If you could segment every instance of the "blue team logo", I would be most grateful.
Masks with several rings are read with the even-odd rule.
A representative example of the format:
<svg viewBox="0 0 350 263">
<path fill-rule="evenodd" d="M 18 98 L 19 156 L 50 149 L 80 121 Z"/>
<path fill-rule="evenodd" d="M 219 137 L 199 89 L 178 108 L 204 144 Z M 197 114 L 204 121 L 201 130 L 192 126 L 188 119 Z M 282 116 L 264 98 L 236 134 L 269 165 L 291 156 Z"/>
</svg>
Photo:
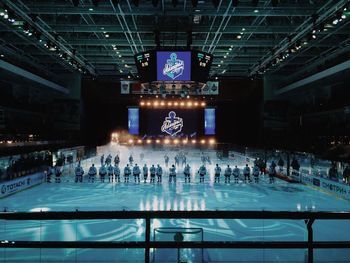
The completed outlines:
<svg viewBox="0 0 350 263">
<path fill-rule="evenodd" d="M 174 80 L 175 79 L 182 75 L 184 70 L 184 61 L 179 59 L 177 59 L 177 54 L 175 53 L 171 53 L 170 58 L 171 59 L 167 59 L 167 62 L 164 67 L 163 71 L 163 75 L 167 75 L 169 77 Z"/>
<path fill-rule="evenodd" d="M 183 119 L 179 117 L 176 117 L 176 113 L 174 111 L 170 111 L 172 112 L 169 112 L 168 117 L 166 117 L 161 128 L 161 131 L 166 133 L 171 136 L 174 136 L 178 134 L 182 130 L 183 126 Z"/>
</svg>

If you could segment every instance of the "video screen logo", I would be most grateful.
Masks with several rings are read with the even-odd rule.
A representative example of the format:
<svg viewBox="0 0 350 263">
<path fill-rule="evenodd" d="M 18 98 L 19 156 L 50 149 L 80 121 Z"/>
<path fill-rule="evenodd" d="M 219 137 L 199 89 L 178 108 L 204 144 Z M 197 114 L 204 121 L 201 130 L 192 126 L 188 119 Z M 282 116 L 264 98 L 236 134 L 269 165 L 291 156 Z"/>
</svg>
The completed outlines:
<svg viewBox="0 0 350 263">
<path fill-rule="evenodd" d="M 173 111 L 171 111 L 165 119 L 162 126 L 161 127 L 161 131 L 171 136 L 174 136 L 181 132 L 183 127 L 183 119 L 179 117 L 176 117 L 176 113 Z"/>
</svg>

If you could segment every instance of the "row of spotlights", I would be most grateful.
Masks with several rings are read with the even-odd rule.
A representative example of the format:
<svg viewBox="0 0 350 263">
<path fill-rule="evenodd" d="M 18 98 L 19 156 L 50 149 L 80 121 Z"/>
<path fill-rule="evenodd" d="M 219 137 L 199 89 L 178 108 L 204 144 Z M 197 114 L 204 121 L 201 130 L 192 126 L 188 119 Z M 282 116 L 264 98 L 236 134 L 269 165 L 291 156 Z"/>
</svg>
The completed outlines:
<svg viewBox="0 0 350 263">
<path fill-rule="evenodd" d="M 199 107 L 199 106 L 203 107 L 207 106 L 205 102 L 189 101 L 183 102 L 185 101 L 176 102 L 178 101 L 171 102 L 173 101 L 164 102 L 166 101 L 159 101 L 155 100 L 157 101 L 142 101 L 140 102 L 140 106 L 163 107 L 168 106 L 172 106 L 179 107 L 177 106 L 184 107 Z"/>
<path fill-rule="evenodd" d="M 317 39 L 317 33 L 328 30 L 329 29 L 325 28 L 325 23 L 320 23 L 319 27 L 317 29 L 316 27 L 301 41 L 296 42 L 295 45 L 290 46 L 286 51 L 275 58 L 271 63 L 272 66 L 276 66 L 279 63 L 286 59 L 291 53 L 295 53 L 301 49 L 303 45 L 305 46 L 309 44 L 309 41 Z M 346 19 L 347 17 L 345 12 L 349 9 L 346 5 L 342 10 L 343 11 L 338 11 L 336 15 L 334 17 L 331 23 L 334 26 Z M 268 70 L 269 66 L 269 63 L 267 66 L 263 67 L 258 70 L 258 74 L 263 74 Z"/>
<path fill-rule="evenodd" d="M 55 51 L 58 52 L 60 58 L 67 60 L 70 65 L 74 67 L 82 73 L 87 73 L 87 70 L 84 68 L 73 59 L 68 60 L 68 58 L 67 54 L 64 54 L 60 53 L 59 47 L 55 44 L 49 41 L 44 42 L 44 43 L 44 47 L 51 51 Z M 35 36 L 40 43 L 44 41 L 41 37 L 41 33 L 35 30 L 34 31 L 26 21 L 23 25 L 23 33 L 28 36 L 30 37 Z M 0 9 L 0 17 L 1 17 L 14 25 L 16 21 L 14 12 L 10 10 L 9 11 L 7 7 L 3 9 Z"/>
<path fill-rule="evenodd" d="M 175 145 L 184 144 L 182 145 L 191 144 L 200 144 L 204 145 L 205 144 L 213 145 L 217 142 L 216 141 L 215 139 L 207 139 L 209 140 L 203 139 L 198 140 L 194 139 L 157 139 L 153 140 L 149 139 L 144 140 L 140 139 L 129 139 L 128 142 L 130 144 L 145 144 L 143 143 L 150 144 L 161 144 L 168 145 L 172 144 Z"/>
</svg>

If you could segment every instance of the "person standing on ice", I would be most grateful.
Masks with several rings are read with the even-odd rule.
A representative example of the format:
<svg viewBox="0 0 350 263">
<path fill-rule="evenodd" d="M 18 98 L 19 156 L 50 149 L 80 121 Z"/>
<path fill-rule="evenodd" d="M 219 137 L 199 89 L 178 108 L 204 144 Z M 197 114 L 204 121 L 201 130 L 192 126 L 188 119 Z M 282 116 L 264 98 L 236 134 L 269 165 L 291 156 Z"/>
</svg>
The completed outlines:
<svg viewBox="0 0 350 263">
<path fill-rule="evenodd" d="M 97 170 L 95 166 L 94 165 L 93 163 L 92 165 L 89 169 L 88 174 L 88 181 L 94 183 L 95 177 L 97 173 Z"/>
<path fill-rule="evenodd" d="M 125 184 L 127 182 L 129 182 L 129 177 L 131 173 L 131 168 L 130 170 L 129 164 L 127 164 L 124 169 L 124 180 Z"/>
<path fill-rule="evenodd" d="M 232 170 L 228 164 L 227 167 L 225 170 L 225 183 L 230 183 L 230 177 L 232 173 Z"/>
<path fill-rule="evenodd" d="M 171 183 L 172 181 L 176 182 L 176 170 L 175 165 L 171 165 L 173 166 L 169 168 L 169 182 Z"/>
<path fill-rule="evenodd" d="M 269 177 L 269 183 L 274 183 L 276 174 L 276 170 L 275 167 L 277 167 L 271 164 L 268 171 Z"/>
<path fill-rule="evenodd" d="M 51 183 L 51 177 L 54 173 L 55 171 L 53 167 L 49 166 L 48 165 L 46 177 L 46 181 L 49 183 Z"/>
<path fill-rule="evenodd" d="M 175 166 L 179 166 L 179 155 L 177 154 L 174 158 L 175 162 Z"/>
<path fill-rule="evenodd" d="M 147 164 L 144 164 L 143 169 L 144 183 L 148 182 L 147 181 L 148 175 L 148 169 Z"/>
<path fill-rule="evenodd" d="M 216 182 L 220 183 L 220 180 L 221 168 L 217 163 L 214 170 L 215 176 L 214 175 L 215 180 L 214 178 L 214 183 L 216 183 Z"/>
<path fill-rule="evenodd" d="M 133 168 L 133 172 L 134 180 L 135 184 L 136 182 L 140 183 L 140 174 L 141 172 L 139 167 L 136 163 L 134 167 Z"/>
<path fill-rule="evenodd" d="M 237 166 L 237 164 L 233 170 L 234 182 L 237 183 L 239 182 L 240 170 Z"/>
<path fill-rule="evenodd" d="M 158 164 L 157 167 L 156 171 L 157 177 L 157 182 L 160 183 L 162 182 L 162 175 L 163 171 L 161 166 Z"/>
<path fill-rule="evenodd" d="M 168 167 L 169 159 L 168 155 L 166 154 L 165 154 L 164 158 L 166 169 Z"/>
<path fill-rule="evenodd" d="M 100 157 L 101 167 L 104 163 L 104 154 L 102 154 L 101 159 Z"/>
<path fill-rule="evenodd" d="M 100 168 L 99 171 L 100 181 L 103 182 L 104 182 L 106 174 L 107 174 L 107 169 L 104 163 Z"/>
<path fill-rule="evenodd" d="M 250 171 L 251 173 L 250 168 L 247 163 L 243 170 L 244 180 L 246 184 L 248 180 L 248 182 L 252 181 L 250 179 Z"/>
<path fill-rule="evenodd" d="M 156 168 L 153 164 L 150 169 L 150 181 L 151 183 L 155 183 Z"/>
<path fill-rule="evenodd" d="M 117 154 L 114 159 L 114 162 L 116 166 L 119 166 L 120 160 L 120 158 L 118 154 Z"/>
<path fill-rule="evenodd" d="M 206 168 L 203 164 L 199 169 L 198 174 L 199 172 L 200 178 L 200 183 L 204 183 L 204 178 L 207 172 Z"/>
<path fill-rule="evenodd" d="M 81 166 L 80 161 L 75 169 L 75 183 L 80 182 L 82 182 L 84 171 L 82 167 Z"/>
<path fill-rule="evenodd" d="M 185 154 L 183 154 L 182 159 L 182 167 L 186 166 L 187 160 L 187 158 Z"/>
<path fill-rule="evenodd" d="M 61 182 L 61 178 L 60 178 L 62 174 L 62 171 L 60 167 L 56 164 L 55 169 L 55 181 L 56 183 L 60 183 Z"/>
<path fill-rule="evenodd" d="M 252 171 L 255 183 L 259 183 L 260 168 L 259 168 L 257 163 L 256 163 L 253 168 L 253 173 Z"/>
<path fill-rule="evenodd" d="M 187 164 L 184 169 L 185 180 L 185 184 L 187 181 L 187 179 L 190 184 L 190 168 L 189 164 Z"/>
<path fill-rule="evenodd" d="M 109 180 L 109 182 L 113 182 L 113 178 L 114 170 L 112 164 L 109 164 L 108 168 L 107 168 Z"/>
<path fill-rule="evenodd" d="M 131 167 L 133 164 L 134 159 L 133 158 L 132 154 L 130 154 L 129 159 L 129 163 Z"/>
<path fill-rule="evenodd" d="M 118 165 L 115 165 L 113 170 L 115 178 L 115 181 L 119 183 L 120 181 L 120 169 Z"/>
</svg>

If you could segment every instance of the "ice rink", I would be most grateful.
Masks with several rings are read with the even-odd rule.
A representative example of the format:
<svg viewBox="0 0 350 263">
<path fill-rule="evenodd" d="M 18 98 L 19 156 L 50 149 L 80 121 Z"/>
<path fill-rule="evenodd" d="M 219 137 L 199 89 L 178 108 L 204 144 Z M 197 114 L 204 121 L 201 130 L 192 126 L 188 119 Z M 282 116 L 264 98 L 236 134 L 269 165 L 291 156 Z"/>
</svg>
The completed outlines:
<svg viewBox="0 0 350 263">
<path fill-rule="evenodd" d="M 181 166 L 178 167 L 177 183 L 168 183 L 168 172 L 164 173 L 162 184 L 144 183 L 141 176 L 141 183 L 134 183 L 132 176 L 129 183 L 117 183 L 102 183 L 98 180 L 93 183 L 88 183 L 85 177 L 83 183 L 74 183 L 74 176 L 67 170 L 61 183 L 45 183 L 0 200 L 0 207 L 9 211 L 60 211 L 123 210 L 160 211 L 181 210 L 185 211 L 200 210 L 224 210 L 311 211 L 349 211 L 350 205 L 349 201 L 337 198 L 300 184 L 292 184 L 277 179 L 275 184 L 268 184 L 268 177 L 261 176 L 259 184 L 242 182 L 226 184 L 222 175 L 220 184 L 213 183 L 213 170 L 216 163 L 220 164 L 224 170 L 226 165 L 243 167 L 248 161 L 245 157 L 236 156 L 234 160 L 217 159 L 215 151 L 205 150 L 205 154 L 210 156 L 211 164 L 206 166 L 211 171 L 204 184 L 199 183 L 197 172 L 200 162 L 201 151 L 189 148 L 181 150 L 187 155 L 187 159 L 192 168 L 192 183 L 185 183 Z M 0 221 L 0 240 L 70 241 L 133 241 L 144 240 L 144 220 L 130 220 L 30 221 L 25 222 L 11 221 Z M 304 241 L 306 237 L 305 223 L 300 220 L 186 220 L 156 220 L 152 221 L 151 238 L 157 240 L 172 240 L 173 235 L 161 233 L 161 228 L 198 228 L 200 233 L 185 235 L 185 240 L 201 240 L 201 232 L 205 241 L 217 240 L 222 241 Z M 118 250 L 111 249 L 2 249 L 0 253 L 1 262 L 144 262 L 144 251 L 135 249 Z M 305 249 L 286 250 L 239 249 L 233 250 L 201 249 L 184 249 L 179 252 L 183 262 L 305 262 Z M 108 145 L 99 149 L 98 154 L 111 153 L 113 157 L 118 152 L 121 157 L 121 168 L 125 165 L 131 152 L 138 166 L 160 164 L 165 168 L 163 155 L 168 153 L 171 165 L 178 149 L 174 148 L 128 147 Z M 349 239 L 350 221 L 315 221 L 314 226 L 314 241 L 344 241 Z M 342 249 L 315 250 L 315 262 L 349 262 L 350 250 Z M 151 252 L 154 262 L 177 262 L 177 250 L 159 249 Z M 98 169 L 100 165 L 100 156 L 82 162 L 86 174 L 89 167 L 94 162 Z M 249 158 L 249 166 L 255 160 Z M 144 160 L 139 156 L 143 152 Z"/>
</svg>

